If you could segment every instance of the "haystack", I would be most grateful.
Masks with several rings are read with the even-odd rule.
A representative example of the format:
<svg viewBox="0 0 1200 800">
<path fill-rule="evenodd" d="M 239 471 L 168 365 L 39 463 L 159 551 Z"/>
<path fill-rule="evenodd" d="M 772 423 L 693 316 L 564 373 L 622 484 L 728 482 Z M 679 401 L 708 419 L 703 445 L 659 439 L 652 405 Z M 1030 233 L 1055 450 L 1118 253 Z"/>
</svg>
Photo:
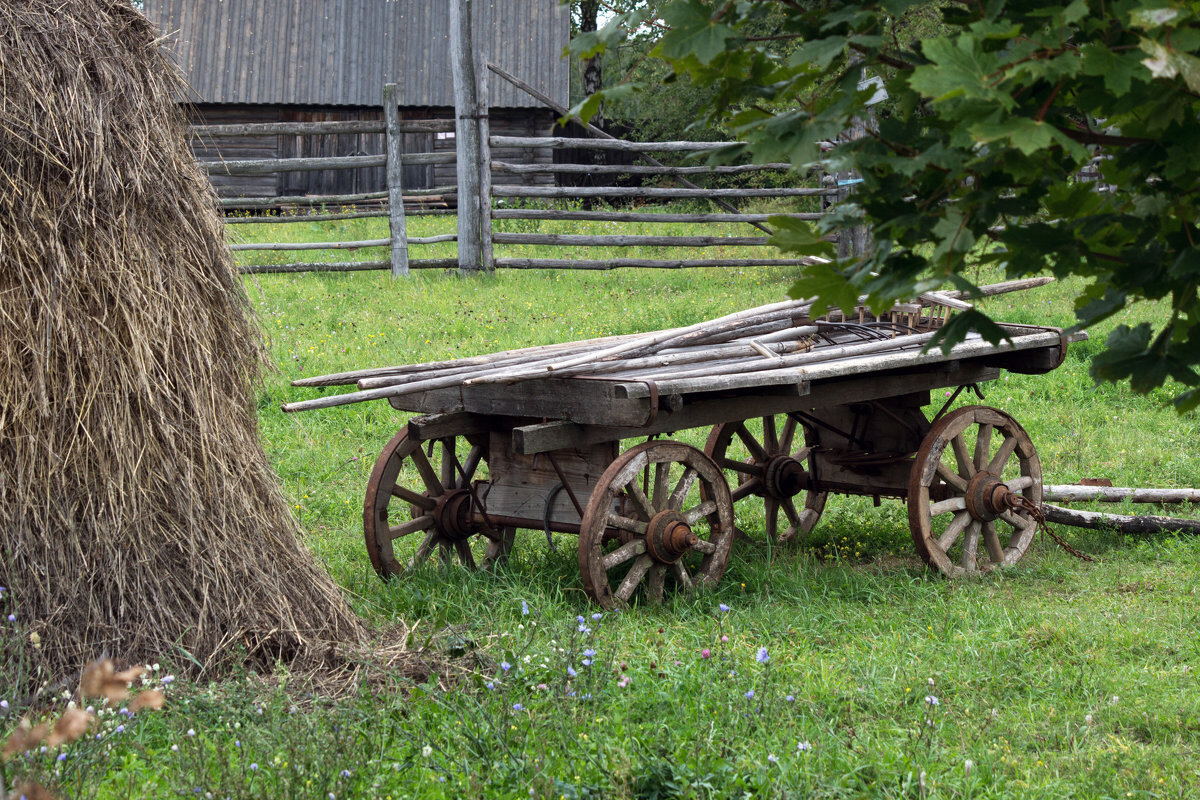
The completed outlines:
<svg viewBox="0 0 1200 800">
<path fill-rule="evenodd" d="M 337 588 L 308 553 L 258 440 L 254 388 L 263 362 L 251 310 L 224 242 L 214 195 L 188 148 L 182 116 L 172 101 L 181 87 L 148 22 L 125 0 L 25 0 L 0 3 L 0 578 L 25 633 L 36 633 L 41 645 L 32 651 L 44 675 L 67 675 L 104 651 L 128 661 L 163 658 L 212 670 L 234 663 L 258 667 L 322 659 L 334 644 L 360 644 L 364 631 Z"/>
</svg>

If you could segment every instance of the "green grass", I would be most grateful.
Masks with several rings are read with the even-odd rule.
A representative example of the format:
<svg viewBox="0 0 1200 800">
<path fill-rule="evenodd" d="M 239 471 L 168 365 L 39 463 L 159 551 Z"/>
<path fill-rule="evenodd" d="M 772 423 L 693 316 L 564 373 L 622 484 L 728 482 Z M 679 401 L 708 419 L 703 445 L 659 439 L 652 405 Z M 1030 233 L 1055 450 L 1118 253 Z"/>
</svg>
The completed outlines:
<svg viewBox="0 0 1200 800">
<path fill-rule="evenodd" d="M 397 685 L 383 675 L 354 698 L 330 702 L 244 680 L 172 687 L 169 709 L 118 736 L 103 728 L 110 752 L 89 762 L 86 748 L 56 767 L 84 780 L 81 794 L 240 797 L 540 797 L 1187 798 L 1200 792 L 1200 698 L 1196 677 L 1200 662 L 1200 543 L 1178 536 L 1135 537 L 1062 529 L 1058 532 L 1098 561 L 1082 563 L 1039 536 L 1018 567 L 977 580 L 950 582 L 925 569 L 913 551 L 903 505 L 834 496 L 808 542 L 776 549 L 741 541 L 717 590 L 697 597 L 672 595 L 662 609 L 638 607 L 596 619 L 581 587 L 572 538 L 521 531 L 511 561 L 498 572 L 473 574 L 435 566 L 385 584 L 371 571 L 362 541 L 362 497 L 374 457 L 407 418 L 380 402 L 294 415 L 280 414 L 279 403 L 321 394 L 288 386 L 296 377 L 685 324 L 784 297 L 792 275 L 783 269 L 601 273 L 506 273 L 475 279 L 426 272 L 398 282 L 381 273 L 261 275 L 244 280 L 278 370 L 269 375 L 258 399 L 264 443 L 311 547 L 368 622 L 382 629 L 399 619 L 417 627 L 412 642 L 452 656 L 475 676 L 451 691 Z M 1030 433 L 1051 483 L 1106 476 L 1117 485 L 1200 486 L 1197 420 L 1169 410 L 1170 389 L 1139 397 L 1122 386 L 1094 386 L 1086 371 L 1107 332 L 1101 329 L 1048 376 L 1005 375 L 984 387 L 988 403 L 1013 414 Z M 1074 284 L 1061 284 L 989 302 L 988 309 L 1003 321 L 1069 325 Z M 324 238 L 314 225 L 238 227 L 250 238 L 269 239 L 286 226 L 296 242 Z M 1155 318 L 1160 309 L 1140 305 L 1109 324 Z M 448 220 L 410 219 L 412 235 L 430 235 Z M 738 507 L 739 526 L 761 532 L 753 506 Z M 703 430 L 676 437 L 702 446 Z M 335 238 L 368 238 L 376 234 L 357 230 Z"/>
</svg>

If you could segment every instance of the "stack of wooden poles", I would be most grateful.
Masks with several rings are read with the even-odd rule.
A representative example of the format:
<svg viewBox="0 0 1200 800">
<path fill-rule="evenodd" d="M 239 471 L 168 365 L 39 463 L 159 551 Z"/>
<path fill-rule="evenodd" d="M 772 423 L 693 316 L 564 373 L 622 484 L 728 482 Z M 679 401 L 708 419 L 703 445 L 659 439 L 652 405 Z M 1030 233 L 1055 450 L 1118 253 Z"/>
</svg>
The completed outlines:
<svg viewBox="0 0 1200 800">
<path fill-rule="evenodd" d="M 294 380 L 293 386 L 316 387 L 355 385 L 359 391 L 285 404 L 282 410 L 289 412 L 323 408 L 442 389 L 485 384 L 509 384 L 538 379 L 580 377 L 657 382 L 714 379 L 724 375 L 768 372 L 850 357 L 925 347 L 950 310 L 971 309 L 959 291 L 921 294 L 918 303 L 908 304 L 876 317 L 860 305 L 856 318 L 810 319 L 811 298 L 761 306 L 697 324 L 650 333 L 615 336 L 513 350 L 447 361 L 385 367 Z M 1049 283 L 1053 278 L 1037 278 L 983 286 L 978 293 L 986 297 Z"/>
</svg>

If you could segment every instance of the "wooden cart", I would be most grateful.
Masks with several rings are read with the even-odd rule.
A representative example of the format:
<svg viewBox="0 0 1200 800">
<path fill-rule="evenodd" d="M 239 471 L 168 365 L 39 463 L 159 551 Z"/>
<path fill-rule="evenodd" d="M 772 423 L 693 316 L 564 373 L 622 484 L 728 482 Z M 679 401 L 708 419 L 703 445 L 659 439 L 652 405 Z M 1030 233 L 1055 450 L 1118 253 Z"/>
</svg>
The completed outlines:
<svg viewBox="0 0 1200 800">
<path fill-rule="evenodd" d="M 1009 339 L 997 346 L 974 338 L 948 352 L 921 352 L 929 333 L 882 340 L 856 338 L 855 323 L 843 322 L 845 329 L 819 343 L 823 359 L 798 367 L 754 366 L 723 374 L 640 380 L 594 375 L 448 386 L 389 398 L 396 410 L 424 414 L 412 420 L 383 448 L 369 480 L 363 513 L 366 542 L 372 565 L 386 579 L 433 556 L 472 568 L 494 564 L 509 555 L 517 530 L 578 535 L 578 560 L 584 589 L 603 607 L 636 601 L 660 602 L 665 591 L 716 585 L 726 568 L 735 534 L 735 504 L 753 502 L 765 509 L 765 535 L 781 542 L 810 532 L 832 492 L 906 501 L 912 537 L 923 560 L 951 577 L 992 570 L 1019 560 L 1035 535 L 1043 472 L 1032 441 L 1017 421 L 1001 410 L 975 404 L 945 412 L 959 393 L 998 378 L 1002 369 L 1025 374 L 1046 373 L 1061 364 L 1071 337 L 1052 327 L 1002 325 Z M 711 426 L 705 450 L 659 436 Z M 918 311 L 905 330 L 920 334 L 941 321 Z M 419 541 L 411 557 L 401 559 L 399 543 Z M 622 440 L 649 437 L 648 441 L 621 451 Z"/>
</svg>

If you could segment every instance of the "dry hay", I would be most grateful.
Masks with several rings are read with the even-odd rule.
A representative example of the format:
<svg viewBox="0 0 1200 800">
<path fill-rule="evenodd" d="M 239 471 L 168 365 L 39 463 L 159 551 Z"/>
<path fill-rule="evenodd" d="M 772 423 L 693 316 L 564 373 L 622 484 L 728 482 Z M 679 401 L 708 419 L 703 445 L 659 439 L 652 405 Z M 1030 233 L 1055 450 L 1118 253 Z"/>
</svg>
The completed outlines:
<svg viewBox="0 0 1200 800">
<path fill-rule="evenodd" d="M 268 668 L 278 660 L 312 664 L 328 657 L 334 643 L 361 648 L 365 632 L 336 587 L 299 542 L 299 531 L 258 442 L 253 389 L 263 362 L 252 314 L 223 238 L 213 192 L 186 144 L 182 115 L 172 101 L 180 87 L 149 23 L 124 0 L 24 0 L 0 3 L 0 585 L 8 587 L 25 631 L 41 637 L 35 656 L 44 678 L 73 671 L 105 651 L 130 661 L 161 657 L 211 670 L 235 663 Z"/>
</svg>

